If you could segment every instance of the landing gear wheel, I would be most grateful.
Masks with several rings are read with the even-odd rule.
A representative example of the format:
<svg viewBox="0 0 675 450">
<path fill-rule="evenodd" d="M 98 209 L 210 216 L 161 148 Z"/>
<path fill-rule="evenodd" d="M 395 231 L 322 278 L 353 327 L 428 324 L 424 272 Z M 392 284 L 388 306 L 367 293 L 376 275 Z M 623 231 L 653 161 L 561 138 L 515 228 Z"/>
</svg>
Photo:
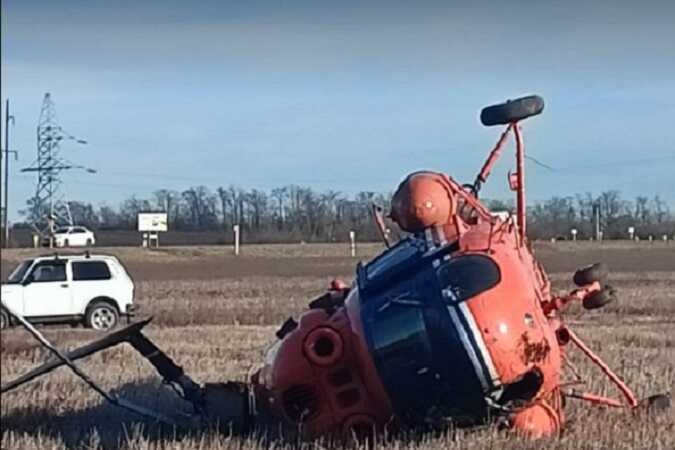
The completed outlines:
<svg viewBox="0 0 675 450">
<path fill-rule="evenodd" d="M 119 314 L 115 307 L 106 302 L 96 302 L 88 308 L 86 316 L 86 325 L 94 330 L 107 331 L 115 327 L 119 321 Z"/>
<path fill-rule="evenodd" d="M 574 283 L 578 286 L 582 286 L 596 282 L 602 282 L 607 276 L 609 272 L 608 267 L 603 263 L 596 263 L 591 265 L 577 270 L 574 275 L 573 278 Z"/>
<path fill-rule="evenodd" d="M 583 307 L 588 310 L 597 309 L 603 307 L 609 303 L 616 300 L 616 293 L 615 289 L 610 286 L 606 286 L 604 289 L 591 295 L 583 300 Z"/>
<path fill-rule="evenodd" d="M 540 96 L 532 95 L 512 100 L 499 104 L 486 107 L 481 111 L 480 120 L 484 126 L 489 126 L 513 123 L 532 116 L 540 114 L 544 108 L 544 101 Z"/>
</svg>

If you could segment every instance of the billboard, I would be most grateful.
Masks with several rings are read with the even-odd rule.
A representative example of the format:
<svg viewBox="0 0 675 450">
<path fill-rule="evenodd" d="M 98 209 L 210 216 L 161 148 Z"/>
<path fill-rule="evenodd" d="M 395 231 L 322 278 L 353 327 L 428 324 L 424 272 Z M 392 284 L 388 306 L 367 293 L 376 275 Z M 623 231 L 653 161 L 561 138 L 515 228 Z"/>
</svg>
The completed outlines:
<svg viewBox="0 0 675 450">
<path fill-rule="evenodd" d="M 167 213 L 163 213 L 138 213 L 138 231 L 143 232 L 164 232 L 168 231 Z"/>
</svg>

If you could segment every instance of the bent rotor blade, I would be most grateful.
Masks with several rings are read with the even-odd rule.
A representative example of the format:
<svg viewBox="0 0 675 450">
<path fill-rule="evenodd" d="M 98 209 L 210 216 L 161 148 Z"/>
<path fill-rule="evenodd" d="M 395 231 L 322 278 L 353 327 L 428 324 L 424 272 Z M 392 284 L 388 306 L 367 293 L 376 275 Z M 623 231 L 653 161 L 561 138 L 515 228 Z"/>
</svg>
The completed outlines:
<svg viewBox="0 0 675 450">
<path fill-rule="evenodd" d="M 64 354 L 67 359 L 71 361 L 75 361 L 86 357 L 124 342 L 128 342 L 131 336 L 137 333 L 149 323 L 152 319 L 150 318 L 130 325 L 118 331 L 108 334 L 100 339 Z M 48 373 L 66 364 L 63 360 L 58 358 L 53 358 L 18 378 L 1 386 L 0 393 L 4 393 L 14 389 L 40 376 Z"/>
<path fill-rule="evenodd" d="M 50 342 L 29 322 L 21 315 L 16 313 L 4 303 L 0 302 L 0 306 L 17 319 L 28 332 L 64 364 L 68 366 L 74 374 L 86 383 L 89 387 L 100 395 L 111 404 L 135 413 L 144 417 L 173 426 L 177 425 L 175 421 L 169 417 L 163 414 L 135 404 L 117 396 L 109 393 L 99 386 L 64 354 Z"/>
</svg>

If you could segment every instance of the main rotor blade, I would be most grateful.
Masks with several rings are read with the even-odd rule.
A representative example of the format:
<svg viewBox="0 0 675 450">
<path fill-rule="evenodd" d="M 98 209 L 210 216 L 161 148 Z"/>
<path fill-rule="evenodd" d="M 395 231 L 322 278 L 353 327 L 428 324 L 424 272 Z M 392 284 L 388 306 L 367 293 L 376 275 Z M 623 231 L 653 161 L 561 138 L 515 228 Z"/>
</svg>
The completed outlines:
<svg viewBox="0 0 675 450">
<path fill-rule="evenodd" d="M 37 340 L 57 358 L 70 368 L 72 372 L 106 400 L 112 404 L 119 407 L 133 412 L 144 417 L 175 426 L 176 422 L 172 419 L 159 412 L 152 411 L 144 407 L 137 405 L 108 392 L 95 383 L 91 378 L 76 365 L 60 350 L 56 347 L 44 336 L 27 320 L 21 315 L 15 312 L 5 304 L 0 301 L 0 306 L 12 316 Z"/>
<path fill-rule="evenodd" d="M 129 342 L 130 338 L 140 332 L 153 318 L 151 318 L 132 324 L 118 331 L 108 334 L 100 339 L 64 354 L 71 361 L 75 361 L 91 355 L 95 353 L 125 342 Z M 16 379 L 1 386 L 0 393 L 4 393 L 16 388 L 40 376 L 50 372 L 61 366 L 66 365 L 64 361 L 58 358 L 53 358 Z"/>
</svg>

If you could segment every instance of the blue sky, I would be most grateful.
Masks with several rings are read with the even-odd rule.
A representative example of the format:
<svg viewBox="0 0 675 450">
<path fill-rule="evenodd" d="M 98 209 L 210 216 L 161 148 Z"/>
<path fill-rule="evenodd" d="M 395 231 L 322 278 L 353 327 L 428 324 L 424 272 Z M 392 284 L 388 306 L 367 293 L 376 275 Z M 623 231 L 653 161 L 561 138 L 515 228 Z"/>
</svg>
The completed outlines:
<svg viewBox="0 0 675 450">
<path fill-rule="evenodd" d="M 545 114 L 524 123 L 527 152 L 557 170 L 553 172 L 528 162 L 528 195 L 531 202 L 558 195 L 619 189 L 630 199 L 636 193 L 660 196 L 675 206 L 675 26 L 675 2 L 437 2 L 400 2 L 52 1 L 6 0 L 2 4 L 2 99 L 9 97 L 17 124 L 11 129 L 12 146 L 20 150 L 20 161 L 12 163 L 10 219 L 33 192 L 34 178 L 17 170 L 32 163 L 36 154 L 35 129 L 44 92 L 52 93 L 61 126 L 90 143 L 86 146 L 64 145 L 62 154 L 73 161 L 99 170 L 97 175 L 73 172 L 63 176 L 69 198 L 115 206 L 132 193 L 144 198 L 157 188 L 184 189 L 198 184 L 266 189 L 291 183 L 352 193 L 362 190 L 391 191 L 408 172 L 424 168 L 444 171 L 463 181 L 472 181 L 500 130 L 480 126 L 478 116 L 481 106 L 534 92 L 547 99 Z M 505 177 L 513 162 L 508 153 L 485 188 L 485 197 L 509 198 Z"/>
</svg>

